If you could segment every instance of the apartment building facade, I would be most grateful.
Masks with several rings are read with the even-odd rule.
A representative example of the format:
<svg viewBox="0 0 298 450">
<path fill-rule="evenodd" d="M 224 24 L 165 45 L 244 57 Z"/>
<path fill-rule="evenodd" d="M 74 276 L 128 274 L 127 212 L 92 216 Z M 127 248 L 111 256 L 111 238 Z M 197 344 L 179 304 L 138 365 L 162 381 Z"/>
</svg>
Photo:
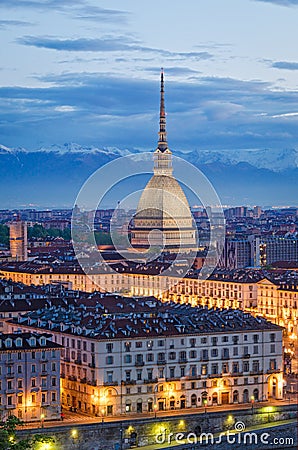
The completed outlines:
<svg viewBox="0 0 298 450">
<path fill-rule="evenodd" d="M 12 333 L 0 333 L 0 414 L 2 421 L 9 415 L 14 415 L 23 421 L 39 421 L 60 419 L 60 354 L 62 347 L 52 342 L 48 333 L 24 332 L 16 332 Z"/>
<path fill-rule="evenodd" d="M 193 408 L 213 405 L 247 403 L 267 400 L 271 398 L 281 399 L 283 394 L 282 353 L 282 329 L 278 326 L 240 311 L 199 309 L 184 305 L 156 303 L 150 307 L 150 300 L 138 301 L 121 297 L 109 297 L 110 310 L 106 302 L 100 306 L 100 302 L 90 309 L 86 304 L 81 306 L 81 311 L 61 310 L 55 318 L 49 310 L 49 320 L 44 315 L 39 317 L 30 313 L 9 323 L 10 330 L 19 329 L 28 332 L 46 330 L 52 334 L 55 342 L 65 347 L 62 353 L 61 369 L 62 387 L 61 398 L 63 407 L 93 415 L 102 416 L 135 413 L 152 413 L 165 410 Z M 68 321 L 72 313 L 73 323 Z M 116 313 L 113 308 L 119 309 L 121 313 Z M 133 313 L 128 311 L 135 308 Z"/>
</svg>

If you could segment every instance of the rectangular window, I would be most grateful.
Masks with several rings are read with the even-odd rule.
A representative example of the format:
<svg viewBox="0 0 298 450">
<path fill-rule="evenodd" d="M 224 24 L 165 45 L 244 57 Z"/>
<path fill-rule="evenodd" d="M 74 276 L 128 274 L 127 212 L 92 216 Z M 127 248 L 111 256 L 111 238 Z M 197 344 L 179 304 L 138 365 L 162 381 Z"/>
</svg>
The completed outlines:
<svg viewBox="0 0 298 450">
<path fill-rule="evenodd" d="M 190 345 L 191 347 L 195 347 L 196 343 L 196 339 L 195 338 L 191 338 L 190 341 Z"/>
<path fill-rule="evenodd" d="M 126 378 L 126 382 L 129 382 L 131 379 L 131 371 L 130 370 L 126 370 L 125 372 Z"/>
<path fill-rule="evenodd" d="M 111 343 L 107 343 L 106 345 L 106 349 L 107 353 L 112 353 L 113 349 L 113 344 Z"/>
<path fill-rule="evenodd" d="M 211 351 L 211 357 L 217 357 L 218 355 L 218 349 L 216 348 L 212 348 Z"/>
<path fill-rule="evenodd" d="M 249 370 L 249 363 L 248 361 L 244 361 L 243 364 L 243 372 L 248 372 Z"/>
<path fill-rule="evenodd" d="M 147 356 L 147 360 L 148 362 L 152 362 L 154 360 L 154 356 L 153 353 L 148 353 Z"/>
<path fill-rule="evenodd" d="M 207 364 L 202 364 L 201 369 L 201 375 L 207 375 Z"/>
<path fill-rule="evenodd" d="M 54 392 L 53 391 L 51 395 L 52 399 L 52 402 L 55 402 L 56 400 L 56 393 Z"/>
<path fill-rule="evenodd" d="M 124 357 L 124 362 L 127 364 L 131 363 L 132 359 L 132 358 L 130 354 L 126 355 Z"/>
<path fill-rule="evenodd" d="M 218 374 L 218 365 L 219 364 L 215 363 L 211 365 L 211 374 L 213 375 Z"/>
<path fill-rule="evenodd" d="M 259 361 L 255 360 L 254 362 L 253 360 L 252 366 L 252 370 L 255 372 L 259 372 Z"/>
<path fill-rule="evenodd" d="M 113 371 L 108 371 L 107 374 L 107 379 L 108 383 L 112 383 L 113 381 Z"/>
<path fill-rule="evenodd" d="M 276 349 L 275 351 L 275 344 L 271 344 L 270 347 L 270 353 L 275 353 Z"/>
<path fill-rule="evenodd" d="M 276 360 L 274 359 L 270 359 L 269 368 L 269 370 L 276 370 Z"/>
</svg>

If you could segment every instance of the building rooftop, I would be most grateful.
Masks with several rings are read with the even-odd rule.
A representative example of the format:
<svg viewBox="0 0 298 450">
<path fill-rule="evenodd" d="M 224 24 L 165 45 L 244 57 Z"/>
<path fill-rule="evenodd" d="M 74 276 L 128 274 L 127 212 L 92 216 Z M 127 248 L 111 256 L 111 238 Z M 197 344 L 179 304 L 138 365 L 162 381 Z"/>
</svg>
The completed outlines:
<svg viewBox="0 0 298 450">
<path fill-rule="evenodd" d="M 281 330 L 281 327 L 271 323 L 260 317 L 254 317 L 248 313 L 239 310 L 198 307 L 170 302 L 162 302 L 153 297 L 141 298 L 122 297 L 117 295 L 93 293 L 72 303 L 57 307 L 53 305 L 49 308 L 27 313 L 12 322 L 27 326 L 31 326 L 50 331 L 61 332 L 83 336 L 87 336 L 99 340 L 119 339 L 127 337 L 136 338 L 183 335 L 236 332 L 243 331 Z"/>
<path fill-rule="evenodd" d="M 27 332 L 19 332 L 15 333 L 0 333 L 0 352 L 28 350 L 32 350 L 43 349 L 47 348 L 50 349 L 62 349 L 63 347 L 61 345 L 51 341 L 51 334 L 45 332 L 41 333 Z"/>
</svg>

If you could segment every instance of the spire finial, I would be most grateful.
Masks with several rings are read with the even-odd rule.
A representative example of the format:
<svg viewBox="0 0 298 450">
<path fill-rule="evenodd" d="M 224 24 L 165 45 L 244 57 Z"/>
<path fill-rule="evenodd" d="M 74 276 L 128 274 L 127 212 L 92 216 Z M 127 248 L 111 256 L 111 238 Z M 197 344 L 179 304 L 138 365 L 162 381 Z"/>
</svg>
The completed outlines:
<svg viewBox="0 0 298 450">
<path fill-rule="evenodd" d="M 160 100 L 160 110 L 159 127 L 159 131 L 158 136 L 159 134 L 158 148 L 162 151 L 164 151 L 168 146 L 167 142 L 166 123 L 165 103 L 164 92 L 164 70 L 165 69 L 161 68 L 161 79 Z"/>
</svg>

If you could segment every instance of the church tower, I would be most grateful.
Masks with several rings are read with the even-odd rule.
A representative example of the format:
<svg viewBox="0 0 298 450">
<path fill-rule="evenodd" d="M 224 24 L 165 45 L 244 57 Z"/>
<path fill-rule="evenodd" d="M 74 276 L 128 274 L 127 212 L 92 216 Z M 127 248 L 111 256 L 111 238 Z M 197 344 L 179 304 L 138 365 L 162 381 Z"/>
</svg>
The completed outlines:
<svg viewBox="0 0 298 450">
<path fill-rule="evenodd" d="M 160 106 L 158 144 L 153 156 L 154 162 L 154 174 L 146 186 L 141 196 L 136 213 L 134 217 L 134 224 L 131 233 L 131 243 L 133 247 L 141 249 L 146 249 L 152 246 L 162 247 L 164 251 L 173 252 L 178 252 L 195 250 L 197 246 L 196 235 L 196 229 L 189 206 L 187 199 L 181 187 L 173 175 L 172 158 L 172 153 L 168 146 L 166 127 L 165 97 L 164 86 L 164 73 L 162 69 L 161 73 Z"/>
</svg>

